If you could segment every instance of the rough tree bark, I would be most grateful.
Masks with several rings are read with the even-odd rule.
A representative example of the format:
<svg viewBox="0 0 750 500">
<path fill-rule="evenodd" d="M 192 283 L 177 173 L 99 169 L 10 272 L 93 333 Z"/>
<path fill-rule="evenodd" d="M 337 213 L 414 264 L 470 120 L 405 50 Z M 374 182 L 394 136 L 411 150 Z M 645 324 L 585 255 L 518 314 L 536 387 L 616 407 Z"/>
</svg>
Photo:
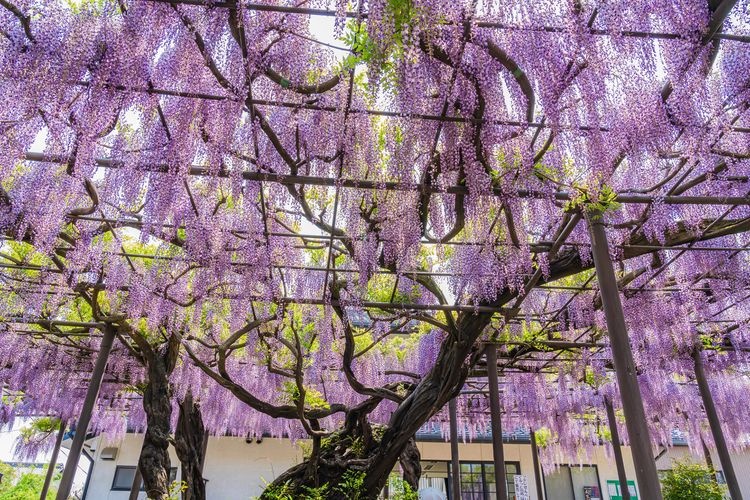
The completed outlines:
<svg viewBox="0 0 750 500">
<path fill-rule="evenodd" d="M 276 478 L 266 489 L 261 496 L 261 500 L 269 500 L 276 497 L 272 494 L 283 491 L 297 498 L 305 498 L 309 493 L 309 488 L 326 487 L 325 495 L 328 499 L 339 500 L 365 499 L 363 483 L 367 463 L 378 447 L 384 429 L 381 425 L 373 427 L 367 420 L 367 416 L 382 399 L 374 397 L 347 412 L 343 428 L 318 443 L 308 458 L 301 463 L 289 469 Z M 356 485 L 355 490 L 350 487 Z"/>
<path fill-rule="evenodd" d="M 171 433 L 170 425 L 172 409 L 171 404 L 171 391 L 166 364 L 161 356 L 153 356 L 147 361 L 148 377 L 143 396 L 143 404 L 147 419 L 147 425 L 138 465 L 142 475 L 148 499 L 161 500 L 168 500 L 169 496 L 171 463 L 168 451 Z"/>
<path fill-rule="evenodd" d="M 199 406 L 194 400 L 192 394 L 189 390 L 179 406 L 179 416 L 175 433 L 174 444 L 177 455 L 181 463 L 181 479 L 186 482 L 187 487 L 182 496 L 183 500 L 206 500 L 205 482 L 202 473 L 203 465 L 205 458 L 205 452 L 203 445 L 206 432 Z"/>
<path fill-rule="evenodd" d="M 143 405 L 147 421 L 147 425 L 138 465 L 142 475 L 147 497 L 156 500 L 169 500 L 171 463 L 168 450 L 171 438 L 172 392 L 169 377 L 175 367 L 179 352 L 180 340 L 178 335 L 172 334 L 165 345 L 153 346 L 140 332 L 129 330 L 129 336 L 139 349 L 140 358 L 147 370 L 147 378 L 143 392 Z"/>
<path fill-rule="evenodd" d="M 403 479 L 415 493 L 419 488 L 419 482 L 421 475 L 421 462 L 420 464 L 421 455 L 417 446 L 415 438 L 411 438 L 399 458 L 399 462 L 402 469 Z"/>
</svg>

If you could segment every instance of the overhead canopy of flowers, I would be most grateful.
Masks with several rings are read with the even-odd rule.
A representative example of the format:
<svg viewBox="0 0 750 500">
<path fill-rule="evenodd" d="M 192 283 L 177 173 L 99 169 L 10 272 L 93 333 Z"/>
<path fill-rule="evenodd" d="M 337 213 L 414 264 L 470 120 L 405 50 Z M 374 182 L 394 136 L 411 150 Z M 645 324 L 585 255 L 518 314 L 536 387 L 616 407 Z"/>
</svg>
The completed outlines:
<svg viewBox="0 0 750 500">
<path fill-rule="evenodd" d="M 733 446 L 745 446 L 750 424 L 744 415 L 747 380 L 750 133 L 750 1 L 482 1 L 400 0 L 273 2 L 178 0 L 0 0 L 0 314 L 2 379 L 9 394 L 4 416 L 45 413 L 76 421 L 101 337 L 108 328 L 117 332 L 92 427 L 111 435 L 156 425 L 155 404 L 177 425 L 172 403 L 196 400 L 206 428 L 214 434 L 330 438 L 332 432 L 369 437 L 365 453 L 353 458 L 375 489 L 418 429 L 447 429 L 446 403 L 458 395 L 461 426 L 468 438 L 487 430 L 485 345 L 498 348 L 505 428 L 549 429 L 548 464 L 606 440 L 598 424 L 605 396 L 619 402 L 586 221 L 606 224 L 647 414 L 653 440 L 670 445 L 674 428 L 687 432 L 693 445 L 709 441 L 694 379 L 693 351 L 700 348 Z"/>
</svg>

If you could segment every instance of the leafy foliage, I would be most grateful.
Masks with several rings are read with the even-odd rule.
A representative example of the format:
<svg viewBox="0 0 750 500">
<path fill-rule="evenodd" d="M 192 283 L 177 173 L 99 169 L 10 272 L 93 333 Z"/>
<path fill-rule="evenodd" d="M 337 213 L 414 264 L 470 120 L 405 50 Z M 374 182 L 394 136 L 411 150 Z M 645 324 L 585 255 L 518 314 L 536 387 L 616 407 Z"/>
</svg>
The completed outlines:
<svg viewBox="0 0 750 500">
<path fill-rule="evenodd" d="M 182 498 L 182 493 L 188 489 L 188 484 L 184 481 L 173 481 L 170 485 L 168 495 L 171 500 L 178 500 Z"/>
<path fill-rule="evenodd" d="M 289 481 L 281 484 L 275 485 L 270 485 L 266 487 L 263 493 L 263 498 L 269 500 L 295 500 L 294 496 L 295 492 Z"/>
<path fill-rule="evenodd" d="M 0 481 L 0 495 L 3 494 L 11 488 L 12 488 L 14 484 L 16 479 L 17 473 L 16 469 L 4 462 L 0 462 L 0 474 L 2 474 L 2 481 Z"/>
<path fill-rule="evenodd" d="M 24 426 L 19 429 L 19 434 L 15 442 L 14 453 L 19 457 L 33 460 L 39 455 L 50 448 L 54 442 L 55 436 L 60 427 L 61 423 L 60 419 L 46 416 L 33 418 L 27 422 Z"/>
<path fill-rule="evenodd" d="M 39 434 L 48 434 L 58 430 L 60 426 L 60 420 L 56 418 L 45 416 L 47 417 L 40 417 L 32 419 L 28 424 L 22 427 L 19 431 L 24 440 L 29 440 Z"/>
<path fill-rule="evenodd" d="M 326 483 L 316 487 L 308 486 L 302 486 L 302 497 L 306 500 L 325 500 L 332 493 L 339 497 L 355 500 L 359 500 L 363 499 L 363 489 L 364 473 L 351 470 L 345 473 L 338 484 L 333 485 Z M 296 500 L 300 497 L 289 481 L 282 483 L 269 485 L 264 491 L 262 498 L 265 500 Z M 411 498 L 406 497 L 402 500 L 411 500 Z"/>
<path fill-rule="evenodd" d="M 664 500 L 721 500 L 725 498 L 725 488 L 716 481 L 715 472 L 702 464 L 683 462 L 675 462 L 672 469 L 666 473 L 662 480 L 662 487 Z"/>
<path fill-rule="evenodd" d="M 593 219 L 600 219 L 606 213 L 616 210 L 621 207 L 620 203 L 616 201 L 617 193 L 609 186 L 604 184 L 596 192 L 585 188 L 577 188 L 578 194 L 566 204 L 566 210 L 575 210 L 581 208 L 585 210 Z"/>
<path fill-rule="evenodd" d="M 418 500 L 419 496 L 418 492 L 414 491 L 410 485 L 400 477 L 392 477 L 389 481 L 389 498 L 393 500 Z"/>
<path fill-rule="evenodd" d="M 334 486 L 333 490 L 343 495 L 350 500 L 361 500 L 365 498 L 364 494 L 365 494 L 363 487 L 365 476 L 363 472 L 353 470 L 349 470 L 342 476 L 342 480 L 336 485 Z"/>
<path fill-rule="evenodd" d="M 7 489 L 3 488 L 0 492 L 0 500 L 38 500 L 43 486 L 45 477 L 37 473 L 26 473 L 21 476 L 18 481 Z M 54 499 L 56 495 L 56 489 L 51 487 L 46 496 L 47 499 Z M 3 477 L 3 484 L 7 479 Z"/>
</svg>

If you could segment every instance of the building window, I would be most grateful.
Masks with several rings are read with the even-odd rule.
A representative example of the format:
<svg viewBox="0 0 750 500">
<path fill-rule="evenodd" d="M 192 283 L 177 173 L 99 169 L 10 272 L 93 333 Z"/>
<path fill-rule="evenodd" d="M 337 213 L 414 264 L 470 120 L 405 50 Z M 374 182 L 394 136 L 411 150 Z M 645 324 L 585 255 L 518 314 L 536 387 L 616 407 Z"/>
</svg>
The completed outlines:
<svg viewBox="0 0 750 500">
<path fill-rule="evenodd" d="M 596 465 L 575 465 L 571 466 L 565 465 L 560 465 L 555 471 L 544 476 L 544 484 L 546 492 L 550 495 L 554 494 L 555 500 L 600 500 L 603 498 L 599 481 L 598 471 Z"/>
<path fill-rule="evenodd" d="M 491 462 L 460 462 L 460 476 L 461 500 L 488 500 L 496 498 L 496 489 L 494 473 L 494 464 Z M 506 471 L 505 472 L 508 495 L 508 500 L 515 500 L 515 487 L 514 476 L 520 473 L 520 464 L 517 462 L 505 462 Z M 448 462 L 448 468 L 450 472 L 450 465 Z M 448 481 L 450 484 L 450 477 Z"/>
<path fill-rule="evenodd" d="M 135 466 L 117 466 L 115 472 L 111 489 L 115 491 L 130 491 L 134 480 L 136 468 Z M 177 469 L 174 467 L 170 469 L 170 482 L 176 481 Z M 145 491 L 143 483 L 141 483 L 140 491 Z"/>
</svg>

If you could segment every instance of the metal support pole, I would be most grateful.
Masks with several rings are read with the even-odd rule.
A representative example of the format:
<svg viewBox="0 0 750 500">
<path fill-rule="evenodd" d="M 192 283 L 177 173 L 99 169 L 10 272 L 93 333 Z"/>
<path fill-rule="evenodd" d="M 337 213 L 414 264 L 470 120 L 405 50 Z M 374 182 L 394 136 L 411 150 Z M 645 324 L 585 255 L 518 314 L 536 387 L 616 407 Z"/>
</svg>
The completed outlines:
<svg viewBox="0 0 750 500">
<path fill-rule="evenodd" d="M 700 349 L 695 348 L 692 355 L 694 360 L 696 381 L 700 392 L 703 404 L 712 434 L 724 475 L 732 500 L 742 500 L 742 494 L 737 479 L 726 443 L 721 424 L 711 393 L 706 376 Z"/>
<path fill-rule="evenodd" d="M 485 347 L 488 376 L 490 406 L 492 442 L 494 465 L 494 472 L 496 488 L 496 498 L 499 500 L 507 500 L 508 496 L 506 480 L 504 454 L 502 436 L 502 429 L 501 414 L 499 396 L 496 345 L 490 344 Z"/>
<path fill-rule="evenodd" d="M 530 435 L 532 455 L 532 459 L 535 473 L 534 475 L 537 493 L 538 500 L 544 500 L 545 497 L 541 471 L 539 461 L 538 450 L 535 433 L 532 429 Z"/>
<path fill-rule="evenodd" d="M 602 221 L 589 219 L 589 229 L 592 247 L 593 258 L 609 335 L 614 366 L 617 378 L 631 446 L 640 496 L 650 500 L 662 500 L 662 496 L 639 385 L 623 312 L 620 300 L 617 283 L 609 252 L 607 238 Z"/>
<path fill-rule="evenodd" d="M 459 460 L 458 437 L 457 412 L 456 403 L 454 398 L 449 401 L 450 438 L 451 462 L 451 500 L 461 500 L 460 489 L 460 473 Z"/>
<path fill-rule="evenodd" d="M 82 452 L 88 428 L 104 375 L 109 356 L 115 336 L 115 329 L 110 325 L 103 327 L 103 335 L 100 347 L 90 379 L 82 410 L 76 425 L 75 432 L 63 473 L 56 500 L 67 500 L 71 491 L 79 459 Z"/>
<path fill-rule="evenodd" d="M 628 488 L 621 446 L 621 442 L 617 425 L 614 408 L 610 399 L 605 396 L 604 400 L 612 441 L 613 449 L 620 488 L 621 495 L 622 500 L 630 500 L 631 496 Z"/>
<path fill-rule="evenodd" d="M 47 495 L 49 490 L 56 466 L 59 452 L 66 428 L 65 422 L 61 418 L 60 423 L 60 428 L 58 431 L 50 460 L 42 489 L 40 495 L 40 500 L 46 500 Z"/>
</svg>

